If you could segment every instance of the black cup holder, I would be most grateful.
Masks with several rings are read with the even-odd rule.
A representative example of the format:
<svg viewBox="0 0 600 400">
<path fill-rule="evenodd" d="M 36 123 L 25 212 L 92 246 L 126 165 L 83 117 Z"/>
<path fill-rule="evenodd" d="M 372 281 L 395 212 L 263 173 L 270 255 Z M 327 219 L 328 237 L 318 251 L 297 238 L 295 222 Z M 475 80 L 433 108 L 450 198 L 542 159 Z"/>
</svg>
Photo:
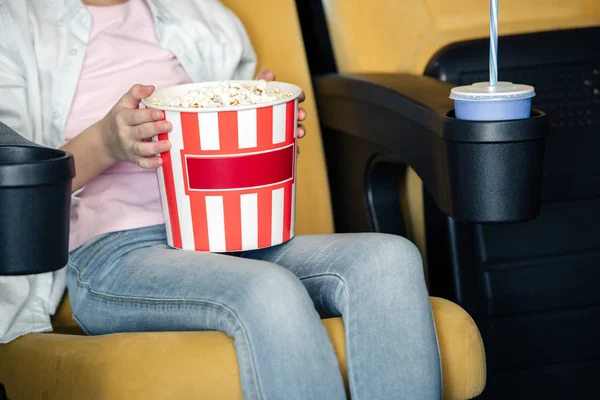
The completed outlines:
<svg viewBox="0 0 600 400">
<path fill-rule="evenodd" d="M 400 215 L 398 181 L 403 175 L 401 166 L 411 166 L 420 177 L 440 210 L 457 221 L 471 223 L 513 223 L 526 221 L 536 218 L 540 210 L 545 143 L 548 132 L 547 116 L 542 112 L 533 109 L 530 118 L 505 121 L 464 121 L 455 118 L 452 101 L 448 97 L 452 86 L 431 78 L 404 74 L 354 74 L 350 75 L 330 75 L 317 78 L 315 86 L 319 104 L 321 122 L 324 128 L 324 140 L 330 176 L 332 198 L 337 207 L 336 226 L 346 226 L 345 220 L 355 220 L 361 209 L 367 210 L 373 228 L 378 223 L 384 224 Z M 404 226 L 403 221 L 398 221 L 394 226 Z"/>
<path fill-rule="evenodd" d="M 483 121 L 464 121 L 453 118 L 454 109 L 443 120 L 441 128 L 437 133 L 440 139 L 438 148 L 444 155 L 444 172 L 437 176 L 442 178 L 445 195 L 436 197 L 438 207 L 459 221 L 482 223 L 501 223 L 520 222 L 534 219 L 540 212 L 545 143 L 548 130 L 546 114 L 537 110 L 533 110 L 529 119 L 489 122 Z"/>
<path fill-rule="evenodd" d="M 63 151 L 37 146 L 22 139 L 15 140 L 14 132 L 8 133 L 3 125 L 0 130 L 0 275 L 24 275 L 55 271 L 65 266 L 68 260 L 69 222 L 72 179 L 75 175 L 74 160 L 72 155 Z"/>
<path fill-rule="evenodd" d="M 40 147 L 18 146 L 4 146 L 0 148 L 0 166 L 9 165 L 18 165 L 35 163 L 47 161 L 50 162 L 57 161 L 69 156 L 63 151 Z"/>
<path fill-rule="evenodd" d="M 0 188 L 17 187 L 24 187 L 44 185 L 61 182 L 72 178 L 72 157 L 69 153 L 59 150 L 41 147 L 15 145 L 3 146 L 0 143 Z"/>
</svg>

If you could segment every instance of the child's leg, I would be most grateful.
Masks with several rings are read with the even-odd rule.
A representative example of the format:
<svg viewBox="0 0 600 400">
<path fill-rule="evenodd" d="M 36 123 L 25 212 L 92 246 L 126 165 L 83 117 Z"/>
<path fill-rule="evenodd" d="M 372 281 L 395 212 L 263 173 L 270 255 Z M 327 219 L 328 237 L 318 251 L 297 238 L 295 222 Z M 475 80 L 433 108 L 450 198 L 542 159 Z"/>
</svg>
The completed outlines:
<svg viewBox="0 0 600 400">
<path fill-rule="evenodd" d="M 245 257 L 273 262 L 286 267 L 302 280 L 320 313 L 324 316 L 343 316 L 346 330 L 347 357 L 350 387 L 353 400 L 387 399 L 429 400 L 441 398 L 441 366 L 429 298 L 424 279 L 420 254 L 414 245 L 401 237 L 381 234 L 347 234 L 345 235 L 300 236 L 281 246 L 247 253 Z"/>
<path fill-rule="evenodd" d="M 72 253 L 68 269 L 69 291 L 74 313 L 82 326 L 91 334 L 136 331 L 219 330 L 234 338 L 245 399 L 345 399 L 345 393 L 335 354 L 327 333 L 304 286 L 290 271 L 270 263 L 229 256 L 173 250 L 165 245 L 164 227 L 160 226 L 106 235 L 92 241 Z"/>
</svg>

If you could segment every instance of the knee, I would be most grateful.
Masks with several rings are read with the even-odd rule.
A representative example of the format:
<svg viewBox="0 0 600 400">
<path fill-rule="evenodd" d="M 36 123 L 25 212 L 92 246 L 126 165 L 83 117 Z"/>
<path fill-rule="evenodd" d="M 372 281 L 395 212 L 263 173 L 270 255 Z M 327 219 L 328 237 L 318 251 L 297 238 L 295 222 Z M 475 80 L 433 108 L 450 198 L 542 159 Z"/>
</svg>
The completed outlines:
<svg viewBox="0 0 600 400">
<path fill-rule="evenodd" d="M 308 317 L 314 317 L 315 309 L 312 301 L 305 287 L 295 275 L 283 267 L 277 266 L 254 272 L 247 281 L 242 283 L 237 303 L 236 310 L 242 322 L 259 321 L 266 326 L 281 328 L 302 322 Z"/>
<path fill-rule="evenodd" d="M 396 285 L 424 284 L 424 275 L 422 257 L 417 247 L 410 241 L 400 236 L 385 234 L 374 233 L 357 235 L 355 242 L 351 247 L 353 249 L 351 258 L 355 262 L 350 272 L 350 276 L 363 282 L 376 281 L 381 285 L 387 282 Z"/>
</svg>

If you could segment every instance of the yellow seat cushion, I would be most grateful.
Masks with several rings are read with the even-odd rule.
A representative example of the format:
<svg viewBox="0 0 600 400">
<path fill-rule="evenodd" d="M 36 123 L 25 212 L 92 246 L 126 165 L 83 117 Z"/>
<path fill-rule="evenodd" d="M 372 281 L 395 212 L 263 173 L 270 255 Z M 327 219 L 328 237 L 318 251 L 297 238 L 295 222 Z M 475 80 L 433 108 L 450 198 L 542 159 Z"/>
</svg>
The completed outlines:
<svg viewBox="0 0 600 400">
<path fill-rule="evenodd" d="M 160 332 L 156 333 L 128 333 L 97 336 L 87 336 L 68 334 L 34 334 L 25 336 L 0 347 L 0 381 L 5 385 L 10 399 L 110 400 L 191 399 L 237 400 L 242 398 L 235 351 L 232 339 L 220 332 Z M 432 297 L 431 302 L 434 313 L 443 363 L 444 399 L 457 400 L 470 399 L 482 391 L 485 384 L 485 356 L 480 334 L 470 316 L 458 306 L 446 300 Z M 346 380 L 344 328 L 340 317 L 322 320 L 330 335 L 339 359 L 341 370 Z M 54 322 L 58 331 L 79 332 L 71 317 L 70 305 L 65 300 Z"/>
</svg>

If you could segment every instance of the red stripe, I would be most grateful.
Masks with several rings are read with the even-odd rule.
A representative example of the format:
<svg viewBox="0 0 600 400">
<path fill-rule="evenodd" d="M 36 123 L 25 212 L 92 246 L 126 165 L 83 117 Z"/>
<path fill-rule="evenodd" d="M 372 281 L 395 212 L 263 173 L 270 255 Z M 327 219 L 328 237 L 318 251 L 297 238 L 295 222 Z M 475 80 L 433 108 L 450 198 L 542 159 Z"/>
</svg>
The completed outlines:
<svg viewBox="0 0 600 400">
<path fill-rule="evenodd" d="M 200 152 L 200 141 L 199 126 L 198 113 L 181 113 L 181 121 L 183 136 L 184 150 L 189 154 L 194 154 Z"/>
<path fill-rule="evenodd" d="M 181 152 L 182 168 L 186 195 L 190 196 L 190 205 L 192 221 L 194 228 L 194 237 L 195 249 L 201 251 L 209 251 L 207 224 L 206 221 L 206 214 L 205 195 L 189 191 L 188 182 L 185 153 L 194 155 L 201 151 L 200 142 L 200 127 L 197 113 L 181 113 L 181 120 L 184 148 Z"/>
<path fill-rule="evenodd" d="M 237 192 L 228 192 L 222 194 L 223 198 L 224 212 L 226 247 L 227 251 L 240 251 L 242 247 L 241 209 L 241 203 L 240 194 Z"/>
<path fill-rule="evenodd" d="M 235 153 L 239 151 L 238 146 L 238 120 L 236 111 L 228 111 L 226 112 L 219 112 L 218 115 L 219 131 L 220 151 L 224 153 Z"/>
<path fill-rule="evenodd" d="M 190 195 L 190 202 L 192 218 L 194 229 L 194 233 L 195 249 L 199 251 L 209 251 L 208 227 L 207 222 L 205 193 L 191 192 Z"/>
<path fill-rule="evenodd" d="M 161 153 L 161 157 L 163 161 L 163 166 L 162 164 L 165 185 L 166 195 L 173 240 L 173 246 L 177 248 L 182 248 L 182 242 L 180 226 L 178 215 L 174 181 L 171 155 L 170 151 Z M 158 140 L 168 140 L 168 135 L 166 132 L 158 135 Z"/>
<path fill-rule="evenodd" d="M 286 104 L 286 144 L 292 143 L 294 140 L 294 130 L 296 125 L 295 116 L 295 108 L 296 101 L 291 101 Z"/>
<path fill-rule="evenodd" d="M 184 150 L 181 150 L 181 159 L 184 182 L 184 188 L 186 195 L 190 195 L 188 184 L 187 171 L 185 159 L 185 153 L 196 154 L 200 151 L 200 142 L 198 113 L 181 113 L 180 118 L 182 129 L 183 142 L 184 146 Z"/>
<path fill-rule="evenodd" d="M 272 213 L 272 187 L 258 190 L 258 244 L 259 248 L 271 246 L 271 235 Z"/>
<path fill-rule="evenodd" d="M 297 139 L 295 139 L 294 142 L 294 148 L 293 167 L 292 165 L 293 171 L 293 177 L 292 182 L 295 182 L 297 171 L 296 173 L 297 164 L 298 150 Z"/>
<path fill-rule="evenodd" d="M 186 159 L 188 172 L 190 189 L 203 190 L 240 189 L 270 185 L 285 181 L 293 178 L 294 152 L 294 145 L 276 150 L 257 154 L 226 157 L 195 157 L 191 156 Z"/>
<path fill-rule="evenodd" d="M 257 109 L 257 145 L 258 149 L 263 150 L 273 147 L 273 107 L 265 107 Z"/>
<path fill-rule="evenodd" d="M 291 182 L 284 185 L 284 202 L 283 237 L 284 242 L 289 240 L 291 236 L 291 231 L 292 209 L 292 184 Z"/>
</svg>

